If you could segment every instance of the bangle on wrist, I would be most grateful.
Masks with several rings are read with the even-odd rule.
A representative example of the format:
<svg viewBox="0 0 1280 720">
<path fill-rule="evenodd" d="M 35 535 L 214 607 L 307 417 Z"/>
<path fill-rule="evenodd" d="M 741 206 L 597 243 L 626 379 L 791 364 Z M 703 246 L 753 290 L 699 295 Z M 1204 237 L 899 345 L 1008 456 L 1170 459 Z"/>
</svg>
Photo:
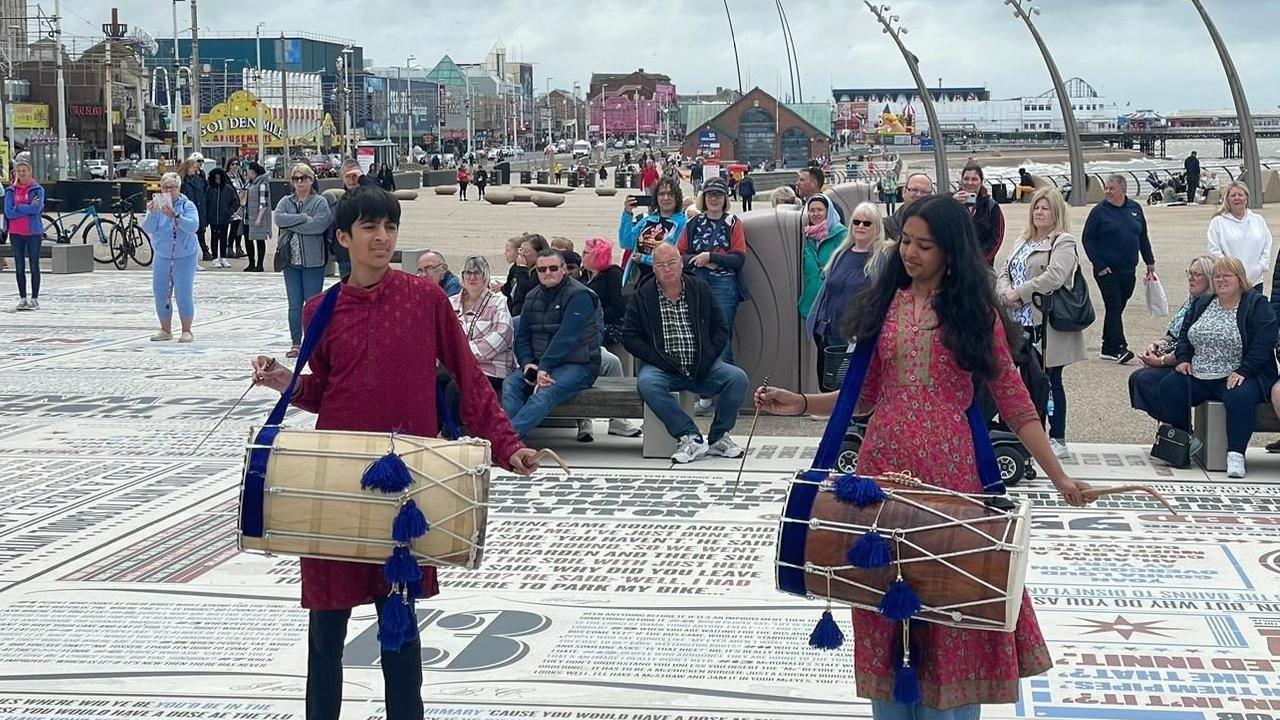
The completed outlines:
<svg viewBox="0 0 1280 720">
<path fill-rule="evenodd" d="M 804 406 L 800 414 L 801 415 L 807 415 L 808 408 L 807 395 L 801 392 L 801 397 L 804 403 Z"/>
</svg>

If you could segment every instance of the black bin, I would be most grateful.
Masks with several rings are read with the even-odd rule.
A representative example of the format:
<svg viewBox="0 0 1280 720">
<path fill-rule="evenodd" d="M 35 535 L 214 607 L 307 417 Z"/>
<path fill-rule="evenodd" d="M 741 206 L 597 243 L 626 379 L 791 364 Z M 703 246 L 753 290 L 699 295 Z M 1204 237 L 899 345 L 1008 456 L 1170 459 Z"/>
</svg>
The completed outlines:
<svg viewBox="0 0 1280 720">
<path fill-rule="evenodd" d="M 524 170 L 520 172 L 520 180 L 521 184 L 525 185 L 532 184 L 533 180 L 533 176 L 532 171 Z"/>
</svg>

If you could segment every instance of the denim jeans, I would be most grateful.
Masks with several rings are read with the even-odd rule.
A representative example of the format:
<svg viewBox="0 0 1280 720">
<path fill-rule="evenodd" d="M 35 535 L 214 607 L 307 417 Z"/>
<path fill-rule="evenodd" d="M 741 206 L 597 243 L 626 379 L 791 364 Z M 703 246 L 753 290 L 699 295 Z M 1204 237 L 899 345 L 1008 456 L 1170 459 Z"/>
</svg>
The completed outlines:
<svg viewBox="0 0 1280 720">
<path fill-rule="evenodd" d="M 1047 368 L 1047 374 L 1050 381 L 1051 395 L 1053 402 L 1053 412 L 1048 416 L 1049 432 L 1049 437 L 1054 439 L 1065 440 L 1067 405 L 1067 400 L 1062 377 L 1064 366 Z"/>
<path fill-rule="evenodd" d="M 695 382 L 690 378 L 667 373 L 652 365 L 641 365 L 637 377 L 637 389 L 645 404 L 657 415 L 673 438 L 699 434 L 697 426 L 672 397 L 671 392 L 687 391 L 706 396 L 719 396 L 708 439 L 709 443 L 717 441 L 734 427 L 740 409 L 746 399 L 749 382 L 745 371 L 717 359 L 702 382 Z"/>
<path fill-rule="evenodd" d="M 522 438 L 541 423 L 554 407 L 569 400 L 583 390 L 592 387 L 600 369 L 579 364 L 567 364 L 549 371 L 554 383 L 533 393 L 534 388 L 525 382 L 522 369 L 518 368 L 504 380 L 501 399 L 503 408 L 517 434 Z"/>
<path fill-rule="evenodd" d="M 978 720 L 980 716 L 981 705 L 976 704 L 960 706 L 946 710 L 941 710 L 929 707 L 919 703 L 910 705 L 887 701 L 871 700 L 872 718 L 876 720 Z"/>
<path fill-rule="evenodd" d="M 41 278 L 40 269 L 40 248 L 44 237 L 40 235 L 24 235 L 10 234 L 9 239 L 12 247 L 20 299 L 27 299 L 27 287 L 26 266 L 30 263 L 32 297 L 38 300 L 39 296 Z"/>
<path fill-rule="evenodd" d="M 302 314 L 303 305 L 309 299 L 323 291 L 325 267 L 306 268 L 289 264 L 284 268 L 283 273 L 288 299 L 288 320 L 292 345 L 300 345 L 303 337 Z"/>
<path fill-rule="evenodd" d="M 342 658 L 351 610 L 311 610 L 310 614 L 308 636 L 308 668 L 306 690 L 306 720 L 339 720 L 342 703 L 343 671 Z M 425 714 L 421 698 L 422 673 L 420 640 L 414 640 L 395 652 L 381 651 L 381 667 L 384 680 L 384 695 L 387 720 L 421 720 Z M 374 602 L 380 621 L 386 598 L 379 597 Z"/>
<path fill-rule="evenodd" d="M 740 298 L 738 282 L 736 275 L 725 276 L 708 274 L 702 276 L 709 286 L 713 297 L 721 311 L 729 330 L 729 335 L 724 349 L 718 359 L 729 364 L 733 364 L 733 334 Z"/>
</svg>

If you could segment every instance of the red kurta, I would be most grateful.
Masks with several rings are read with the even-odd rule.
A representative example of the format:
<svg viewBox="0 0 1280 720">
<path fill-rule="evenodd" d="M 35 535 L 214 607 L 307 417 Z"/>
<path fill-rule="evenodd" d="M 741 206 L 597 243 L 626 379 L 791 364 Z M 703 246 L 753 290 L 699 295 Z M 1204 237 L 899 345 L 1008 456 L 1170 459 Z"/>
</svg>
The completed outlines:
<svg viewBox="0 0 1280 720">
<path fill-rule="evenodd" d="M 523 446 L 509 424 L 491 386 L 478 367 L 455 315 L 444 293 L 431 281 L 390 269 L 376 288 L 366 290 L 343 282 L 333 315 L 309 362 L 310 374 L 301 375 L 293 401 L 294 406 L 318 414 L 316 429 L 376 432 L 397 432 L 427 437 L 437 436 L 436 365 L 440 360 L 458 381 L 464 425 L 474 434 L 490 441 L 494 463 L 509 468 L 509 458 Z M 302 558 L 302 606 L 309 609 L 347 609 L 370 602 L 388 592 L 381 565 Z M 425 598 L 439 593 L 435 568 L 424 566 L 423 589 Z M 323 297 L 315 296 L 304 307 L 304 323 L 309 323 Z"/>
<path fill-rule="evenodd" d="M 861 398 L 876 405 L 859 456 L 858 473 L 870 475 L 907 470 L 929 483 L 965 493 L 983 492 L 977 475 L 971 435 L 965 413 L 973 398 L 972 375 L 958 367 L 953 355 L 943 345 L 931 306 L 916 318 L 910 289 L 899 291 L 887 313 Z M 959 629 L 932 623 L 913 623 L 913 642 L 920 650 L 918 669 L 923 704 L 940 709 L 978 703 L 1014 703 L 1018 696 L 1018 679 L 1044 673 L 1052 663 L 1028 596 L 1024 591 L 1018 623 L 1013 633 Z M 869 611 L 853 610 L 857 692 L 862 697 L 892 701 L 896 647 L 900 644 L 900 624 Z M 1006 424 L 1015 429 L 1040 420 L 1011 357 L 1002 325 L 997 320 L 993 342 L 1000 373 L 987 385 Z"/>
</svg>

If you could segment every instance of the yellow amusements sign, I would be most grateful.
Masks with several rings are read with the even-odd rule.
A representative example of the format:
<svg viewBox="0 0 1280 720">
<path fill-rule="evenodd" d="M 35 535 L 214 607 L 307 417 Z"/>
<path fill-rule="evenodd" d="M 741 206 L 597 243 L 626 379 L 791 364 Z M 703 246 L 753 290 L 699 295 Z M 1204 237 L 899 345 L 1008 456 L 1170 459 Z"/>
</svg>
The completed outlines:
<svg viewBox="0 0 1280 720">
<path fill-rule="evenodd" d="M 251 91 L 237 90 L 225 101 L 214 106 L 200 117 L 201 141 L 207 143 L 226 143 L 256 145 L 258 137 L 259 100 Z M 283 143 L 283 130 L 275 120 L 269 107 L 263 103 L 261 109 L 264 143 L 269 146 L 281 147 Z"/>
</svg>

